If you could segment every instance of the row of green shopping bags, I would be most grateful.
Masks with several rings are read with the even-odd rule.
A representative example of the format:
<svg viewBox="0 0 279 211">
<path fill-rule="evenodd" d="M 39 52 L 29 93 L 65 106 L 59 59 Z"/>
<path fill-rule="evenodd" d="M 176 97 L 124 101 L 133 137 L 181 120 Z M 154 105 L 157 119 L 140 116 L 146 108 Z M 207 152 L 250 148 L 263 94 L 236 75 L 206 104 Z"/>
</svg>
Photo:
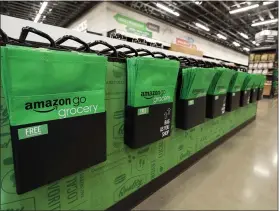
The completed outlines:
<svg viewBox="0 0 279 211">
<path fill-rule="evenodd" d="M 105 98 L 109 91 L 123 93 L 125 104 L 125 136 L 124 141 L 130 148 L 138 148 L 170 136 L 174 105 L 176 105 L 176 126 L 183 129 L 187 129 L 203 122 L 206 116 L 211 118 L 217 116 L 215 109 L 219 106 L 219 101 L 224 101 L 228 90 L 232 99 L 240 93 L 248 93 L 261 87 L 260 83 L 255 80 L 258 76 L 234 71 L 224 68 L 200 68 L 188 67 L 181 61 L 163 58 L 154 58 L 154 54 L 146 50 L 135 50 L 128 46 L 123 45 L 114 47 L 102 41 L 96 41 L 88 44 L 76 37 L 70 36 L 65 36 L 55 41 L 48 35 L 33 28 L 24 27 L 18 40 L 2 39 L 1 54 L 1 82 L 9 116 L 15 173 L 16 186 L 18 194 L 24 193 L 52 182 L 86 168 L 93 166 L 106 160 L 106 115 L 111 105 Z M 35 33 L 49 40 L 49 47 L 39 43 L 26 42 L 28 33 Z M 74 40 L 83 46 L 78 49 L 61 45 L 68 40 Z M 109 47 L 101 52 L 89 48 L 100 44 Z M 127 52 L 119 52 L 115 50 L 124 47 L 129 48 Z M 123 77 L 123 83 L 116 83 L 115 78 Z M 193 118 L 196 114 L 201 120 L 195 122 Z M 127 56 L 132 52 L 135 56 Z M 143 57 L 150 54 L 152 57 Z"/>
</svg>

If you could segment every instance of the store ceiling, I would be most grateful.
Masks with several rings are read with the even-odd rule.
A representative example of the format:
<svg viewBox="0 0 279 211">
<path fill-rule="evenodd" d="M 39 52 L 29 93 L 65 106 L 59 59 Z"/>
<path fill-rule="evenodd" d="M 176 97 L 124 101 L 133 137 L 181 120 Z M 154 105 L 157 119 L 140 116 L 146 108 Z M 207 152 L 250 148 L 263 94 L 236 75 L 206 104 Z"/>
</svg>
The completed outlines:
<svg viewBox="0 0 279 211">
<path fill-rule="evenodd" d="M 278 30 L 278 23 L 270 25 L 263 25 L 255 27 L 250 26 L 253 23 L 274 18 L 278 18 L 278 1 L 264 6 L 262 1 L 253 1 L 249 2 L 241 1 L 193 1 L 158 1 L 164 5 L 181 15 L 176 16 L 157 7 L 155 1 L 124 1 L 117 3 L 123 6 L 128 7 L 150 17 L 162 20 L 178 27 L 194 33 L 205 38 L 241 52 L 246 52 L 242 49 L 246 47 L 251 49 L 257 46 L 251 42 L 255 39 L 255 34 L 263 29 L 269 29 Z M 65 27 L 83 14 L 92 7 L 99 3 L 98 1 L 49 1 L 47 7 L 39 21 L 47 24 Z M 42 2 L 34 1 L 0 1 L 0 13 L 2 14 L 29 20 L 33 21 L 38 13 L 40 9 Z M 259 3 L 259 7 L 247 11 L 234 14 L 228 12 L 232 10 L 245 7 Z M 194 25 L 197 23 L 201 24 L 210 29 L 209 32 Z M 227 37 L 227 40 L 219 39 L 217 33 Z M 238 33 L 243 33 L 248 35 L 248 39 L 243 37 Z M 233 44 L 233 42 L 237 42 L 241 45 L 238 47 Z"/>
<path fill-rule="evenodd" d="M 234 49 L 238 51 L 244 52 L 243 47 L 251 48 L 257 47 L 251 42 L 255 40 L 255 34 L 263 29 L 269 29 L 278 30 L 278 23 L 270 25 L 263 25 L 255 27 L 250 26 L 252 23 L 279 17 L 278 16 L 278 3 L 277 1 L 271 4 L 263 5 L 263 1 L 253 1 L 249 2 L 241 1 L 168 1 L 163 2 L 159 1 L 165 6 L 180 14 L 178 17 L 157 7 L 155 1 L 145 2 L 132 1 L 128 2 L 124 1 L 120 3 L 148 15 L 167 22 L 192 32 L 208 39 L 212 41 L 217 42 Z M 259 7 L 247 11 L 234 14 L 230 14 L 228 11 L 248 6 L 255 4 L 259 4 Z M 194 23 L 199 23 L 210 29 L 210 32 L 197 27 Z M 218 33 L 228 38 L 226 40 L 220 39 L 217 35 Z M 243 37 L 238 33 L 243 33 L 248 35 L 248 39 Z M 241 45 L 237 48 L 232 42 L 237 42 Z"/>
<path fill-rule="evenodd" d="M 99 3 L 95 1 L 48 1 L 48 4 L 42 15 L 42 16 L 38 22 L 44 22 L 42 23 L 47 24 L 64 27 L 68 25 L 95 5 Z M 42 2 L 38 1 L 0 1 L 0 14 L 1 14 L 28 20 L 33 21 L 41 8 Z"/>
</svg>

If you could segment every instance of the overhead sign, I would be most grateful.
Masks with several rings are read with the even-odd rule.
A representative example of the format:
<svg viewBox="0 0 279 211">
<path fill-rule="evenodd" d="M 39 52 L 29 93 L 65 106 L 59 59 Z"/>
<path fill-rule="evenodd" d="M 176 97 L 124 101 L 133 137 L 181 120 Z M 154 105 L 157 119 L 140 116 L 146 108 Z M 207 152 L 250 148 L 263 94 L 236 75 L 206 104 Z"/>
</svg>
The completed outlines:
<svg viewBox="0 0 279 211">
<path fill-rule="evenodd" d="M 146 26 L 148 26 L 146 27 L 152 31 L 157 32 L 159 33 L 160 29 L 160 26 L 149 22 L 147 22 Z"/>
<path fill-rule="evenodd" d="M 79 25 L 72 29 L 80 32 L 83 32 L 87 30 L 88 25 L 87 24 L 87 20 L 84 21 L 79 24 Z"/>
<path fill-rule="evenodd" d="M 119 23 L 125 25 L 126 25 L 126 31 L 138 35 L 146 37 L 152 38 L 152 32 L 147 29 L 149 29 L 153 31 L 159 31 L 159 26 L 158 26 L 154 24 L 148 23 L 148 25 L 145 23 L 128 17 L 118 13 L 115 16 L 114 14 L 114 19 Z"/>
<path fill-rule="evenodd" d="M 176 44 L 181 46 L 190 48 L 197 49 L 197 47 L 194 43 L 194 42 L 193 38 L 189 37 L 187 39 L 181 38 L 176 38 Z"/>
</svg>

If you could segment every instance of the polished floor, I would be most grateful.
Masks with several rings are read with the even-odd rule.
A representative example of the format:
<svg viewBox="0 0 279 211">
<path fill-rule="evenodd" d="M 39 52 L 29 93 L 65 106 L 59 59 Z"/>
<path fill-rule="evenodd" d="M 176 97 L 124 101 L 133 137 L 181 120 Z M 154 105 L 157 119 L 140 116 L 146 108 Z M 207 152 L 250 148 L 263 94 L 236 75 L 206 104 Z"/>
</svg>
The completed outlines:
<svg viewBox="0 0 279 211">
<path fill-rule="evenodd" d="M 144 201 L 135 208 L 137 210 L 273 210 L 277 209 L 277 100 L 262 100 L 258 105 L 257 118 L 254 122 L 247 126 L 198 162 L 190 168 Z"/>
</svg>

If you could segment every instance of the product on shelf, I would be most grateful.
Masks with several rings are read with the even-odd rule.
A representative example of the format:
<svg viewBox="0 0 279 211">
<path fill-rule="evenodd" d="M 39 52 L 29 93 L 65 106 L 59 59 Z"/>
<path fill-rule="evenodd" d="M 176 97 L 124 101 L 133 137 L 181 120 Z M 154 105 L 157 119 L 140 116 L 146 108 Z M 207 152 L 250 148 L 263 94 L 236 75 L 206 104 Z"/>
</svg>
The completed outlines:
<svg viewBox="0 0 279 211">
<path fill-rule="evenodd" d="M 258 63 L 254 63 L 253 65 L 253 69 L 257 69 L 258 67 Z"/>
<path fill-rule="evenodd" d="M 256 54 L 250 54 L 249 59 L 250 63 L 252 63 L 253 62 L 255 58 L 254 59 L 255 55 Z"/>
<path fill-rule="evenodd" d="M 265 62 L 268 61 L 268 54 L 265 53 L 261 55 L 261 62 Z"/>
<path fill-rule="evenodd" d="M 255 54 L 254 61 L 254 62 L 258 63 L 261 59 L 261 54 Z"/>
<path fill-rule="evenodd" d="M 269 54 L 268 55 L 268 61 L 274 62 L 275 60 L 276 54 L 275 53 L 271 53 Z"/>
<path fill-rule="evenodd" d="M 274 63 L 273 62 L 269 62 L 267 66 L 270 70 L 271 69 L 274 67 Z"/>
</svg>

